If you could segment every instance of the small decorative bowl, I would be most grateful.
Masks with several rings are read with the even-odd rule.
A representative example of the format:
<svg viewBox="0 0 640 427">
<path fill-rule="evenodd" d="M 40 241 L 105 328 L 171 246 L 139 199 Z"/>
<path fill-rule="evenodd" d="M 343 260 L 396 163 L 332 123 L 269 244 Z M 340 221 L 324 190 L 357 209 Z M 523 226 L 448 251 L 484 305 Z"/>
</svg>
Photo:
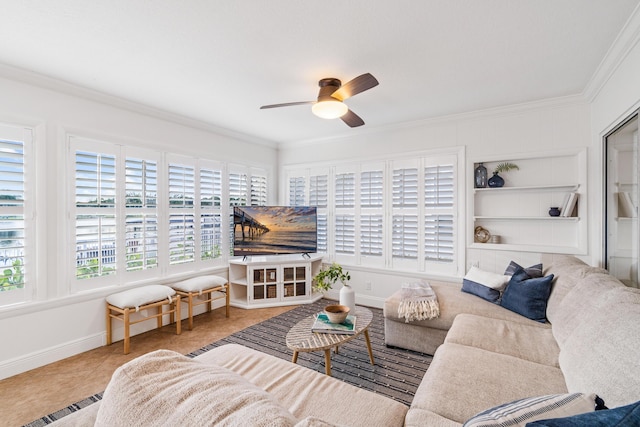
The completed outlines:
<svg viewBox="0 0 640 427">
<path fill-rule="evenodd" d="M 324 310 L 328 318 L 331 323 L 341 323 L 345 321 L 350 310 L 349 307 L 342 305 L 330 305 L 326 306 Z"/>
</svg>

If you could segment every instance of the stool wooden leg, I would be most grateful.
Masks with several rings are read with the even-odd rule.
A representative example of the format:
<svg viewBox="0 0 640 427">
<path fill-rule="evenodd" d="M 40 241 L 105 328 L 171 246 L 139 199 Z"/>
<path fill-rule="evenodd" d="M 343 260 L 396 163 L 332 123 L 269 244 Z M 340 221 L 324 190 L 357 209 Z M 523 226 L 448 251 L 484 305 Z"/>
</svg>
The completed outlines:
<svg viewBox="0 0 640 427">
<path fill-rule="evenodd" d="M 207 307 L 207 312 L 211 312 L 213 307 L 212 300 L 212 293 L 213 291 L 206 293 L 205 296 L 208 300 Z"/>
<path fill-rule="evenodd" d="M 106 341 L 107 346 L 112 344 L 112 334 L 111 315 L 110 317 L 111 310 L 109 305 L 107 302 L 106 307 Z"/>
<path fill-rule="evenodd" d="M 226 298 L 225 296 L 226 304 L 226 317 L 229 318 L 229 314 L 230 298 L 230 292 L 229 285 L 227 285 L 226 288 Z"/>
<path fill-rule="evenodd" d="M 157 328 L 160 329 L 163 325 L 163 306 L 161 305 L 157 307 Z"/>
<path fill-rule="evenodd" d="M 129 308 L 125 308 L 123 317 L 124 323 L 124 354 L 129 354 L 130 350 L 130 310 Z"/>
<path fill-rule="evenodd" d="M 176 295 L 175 298 L 175 302 L 176 322 L 176 334 L 179 335 L 181 334 L 181 299 L 180 295 Z"/>
<path fill-rule="evenodd" d="M 187 298 L 188 308 L 188 330 L 192 331 L 193 327 L 193 297 L 194 297 L 193 293 L 189 293 Z"/>
</svg>

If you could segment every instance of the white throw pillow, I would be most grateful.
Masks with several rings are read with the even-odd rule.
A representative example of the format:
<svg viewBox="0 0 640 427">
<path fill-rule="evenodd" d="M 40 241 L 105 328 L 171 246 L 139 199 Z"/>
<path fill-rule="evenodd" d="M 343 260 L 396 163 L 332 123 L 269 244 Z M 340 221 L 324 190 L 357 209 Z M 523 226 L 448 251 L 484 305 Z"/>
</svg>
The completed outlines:
<svg viewBox="0 0 640 427">
<path fill-rule="evenodd" d="M 463 278 L 471 281 L 496 290 L 501 291 L 505 288 L 509 281 L 511 277 L 506 275 L 485 271 L 478 268 L 473 265 L 471 268 Z"/>
<path fill-rule="evenodd" d="M 211 426 L 215 425 L 294 426 L 298 420 L 266 392 L 234 372 L 214 364 L 200 362 L 168 350 L 158 350 L 134 359 L 116 370 L 104 393 L 94 426 L 120 427 L 137 425 L 154 426 Z"/>
</svg>

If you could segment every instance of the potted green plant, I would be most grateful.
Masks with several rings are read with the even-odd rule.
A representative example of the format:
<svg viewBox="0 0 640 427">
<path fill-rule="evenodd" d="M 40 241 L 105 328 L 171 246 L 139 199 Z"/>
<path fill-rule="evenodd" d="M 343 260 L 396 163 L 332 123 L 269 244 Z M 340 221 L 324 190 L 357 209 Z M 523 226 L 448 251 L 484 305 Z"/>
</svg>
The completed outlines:
<svg viewBox="0 0 640 427">
<path fill-rule="evenodd" d="M 497 174 L 502 173 L 512 170 L 519 170 L 519 168 L 516 164 L 509 162 L 502 162 L 497 165 L 493 172 L 493 176 L 488 180 L 488 186 L 495 188 L 504 187 L 504 179 Z"/>
<path fill-rule="evenodd" d="M 322 292 L 327 291 L 339 280 L 343 285 L 348 286 L 347 282 L 351 279 L 349 272 L 343 270 L 342 266 L 334 262 L 329 266 L 320 270 L 313 279 L 313 290 Z"/>
<path fill-rule="evenodd" d="M 329 266 L 320 270 L 313 279 L 313 290 L 322 292 L 327 291 L 337 282 L 341 282 L 343 286 L 340 291 L 340 304 L 349 307 L 349 311 L 353 313 L 355 312 L 355 293 L 348 283 L 351 278 L 350 273 L 344 270 L 342 266 L 335 262 Z"/>
</svg>

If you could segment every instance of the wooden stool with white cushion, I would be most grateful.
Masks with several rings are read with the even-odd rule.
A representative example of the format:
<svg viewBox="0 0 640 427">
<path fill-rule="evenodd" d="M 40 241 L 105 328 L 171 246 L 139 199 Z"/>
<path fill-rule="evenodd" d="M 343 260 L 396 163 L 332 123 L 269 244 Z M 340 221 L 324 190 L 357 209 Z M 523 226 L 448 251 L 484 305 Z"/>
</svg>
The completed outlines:
<svg viewBox="0 0 640 427">
<path fill-rule="evenodd" d="M 212 311 L 212 301 L 224 298 L 226 299 L 226 317 L 229 318 L 229 302 L 230 304 L 228 285 L 227 279 L 214 275 L 206 275 L 190 278 L 170 285 L 175 290 L 177 294 L 183 297 L 182 301 L 188 303 L 188 329 L 192 331 L 193 325 L 193 308 L 198 305 L 207 303 L 207 312 Z M 195 297 L 200 297 L 201 301 L 195 301 Z"/>
<path fill-rule="evenodd" d="M 124 322 L 124 354 L 130 353 L 130 325 L 154 318 L 157 318 L 157 327 L 161 328 L 163 324 L 163 315 L 169 314 L 172 322 L 175 315 L 180 320 L 180 297 L 171 287 L 163 285 L 148 285 L 106 296 L 107 345 L 112 344 L 112 328 L 111 319 L 117 319 Z M 133 321 L 130 318 L 131 313 L 156 308 L 156 313 Z M 176 334 L 181 334 L 181 324 L 178 320 L 176 323 Z M 169 310 L 165 312 L 162 308 L 166 305 L 169 306 Z"/>
</svg>

